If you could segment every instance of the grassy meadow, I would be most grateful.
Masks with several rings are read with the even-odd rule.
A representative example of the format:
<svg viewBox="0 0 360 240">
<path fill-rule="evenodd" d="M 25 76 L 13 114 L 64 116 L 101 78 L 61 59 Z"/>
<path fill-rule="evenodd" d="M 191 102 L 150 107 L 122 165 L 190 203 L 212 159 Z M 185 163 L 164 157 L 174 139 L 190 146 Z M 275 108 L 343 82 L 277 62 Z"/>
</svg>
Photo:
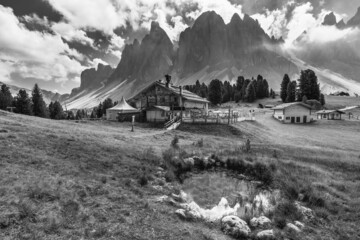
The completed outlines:
<svg viewBox="0 0 360 240">
<path fill-rule="evenodd" d="M 273 179 L 272 188 L 280 188 L 291 200 L 301 195 L 310 197 L 304 203 L 315 211 L 316 219 L 306 223 L 306 228 L 302 233 L 288 239 L 359 239 L 360 211 L 360 121 L 321 121 L 307 125 L 285 125 L 273 119 L 269 110 L 256 115 L 256 122 L 240 122 L 231 126 L 223 125 L 194 125 L 182 124 L 178 130 L 168 131 L 146 124 L 136 124 L 135 131 L 131 132 L 131 124 L 125 123 L 98 121 L 55 121 L 20 115 L 0 111 L 0 239 L 221 239 L 232 239 L 222 233 L 218 225 L 197 221 L 183 221 L 173 212 L 177 209 L 170 204 L 159 202 L 158 197 L 180 191 L 182 185 L 175 179 L 162 177 L 163 155 L 176 135 L 179 140 L 179 147 L 186 156 L 198 156 L 214 154 L 221 158 L 235 158 L 242 159 L 250 164 L 260 162 L 273 167 Z M 248 153 L 241 150 L 247 138 L 251 143 L 251 149 Z M 288 218 L 287 213 L 283 211 L 278 217 Z"/>
</svg>

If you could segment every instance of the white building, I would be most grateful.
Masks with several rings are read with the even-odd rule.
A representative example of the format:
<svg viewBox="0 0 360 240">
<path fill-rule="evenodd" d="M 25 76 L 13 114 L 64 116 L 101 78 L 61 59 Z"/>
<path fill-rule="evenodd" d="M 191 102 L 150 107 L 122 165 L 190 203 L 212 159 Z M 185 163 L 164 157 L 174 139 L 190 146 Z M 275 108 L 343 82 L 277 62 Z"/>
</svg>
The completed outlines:
<svg viewBox="0 0 360 240">
<path fill-rule="evenodd" d="M 140 111 L 138 109 L 134 108 L 128 104 L 124 98 L 122 98 L 120 102 L 115 106 L 112 108 L 106 110 L 106 118 L 107 120 L 118 121 L 122 121 L 129 120 L 131 119 L 133 115 L 135 115 L 139 114 Z"/>
<path fill-rule="evenodd" d="M 313 117 L 311 114 L 312 107 L 308 105 L 301 102 L 294 102 L 292 103 L 287 103 L 279 105 L 273 108 L 274 112 L 273 117 L 278 120 L 284 123 L 309 123 L 313 121 Z"/>
</svg>

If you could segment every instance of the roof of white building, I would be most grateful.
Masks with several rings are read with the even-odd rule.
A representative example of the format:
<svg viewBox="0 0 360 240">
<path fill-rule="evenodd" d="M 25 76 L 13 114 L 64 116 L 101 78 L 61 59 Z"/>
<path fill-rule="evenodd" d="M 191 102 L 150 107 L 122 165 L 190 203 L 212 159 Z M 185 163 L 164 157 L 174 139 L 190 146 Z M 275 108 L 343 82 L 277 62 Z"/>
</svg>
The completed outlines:
<svg viewBox="0 0 360 240">
<path fill-rule="evenodd" d="M 278 105 L 271 109 L 276 110 L 282 110 L 295 105 L 299 105 L 309 109 L 311 109 L 313 108 L 309 105 L 302 102 L 294 102 L 290 103 L 286 103 Z"/>
</svg>

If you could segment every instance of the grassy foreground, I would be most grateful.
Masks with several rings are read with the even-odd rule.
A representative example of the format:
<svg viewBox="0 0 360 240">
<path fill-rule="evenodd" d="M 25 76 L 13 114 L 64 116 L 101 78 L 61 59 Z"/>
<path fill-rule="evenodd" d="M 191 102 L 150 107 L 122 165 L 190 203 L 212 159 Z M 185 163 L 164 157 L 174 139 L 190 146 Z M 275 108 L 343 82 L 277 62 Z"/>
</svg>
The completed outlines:
<svg viewBox="0 0 360 240">
<path fill-rule="evenodd" d="M 257 122 L 242 122 L 231 127 L 210 125 L 206 126 L 182 125 L 178 130 L 169 132 L 143 124 L 136 126 L 135 132 L 130 132 L 131 127 L 128 123 L 54 121 L 13 114 L 0 111 L 0 239 L 231 239 L 222 233 L 218 227 L 201 222 L 188 222 L 180 220 L 174 213 L 176 207 L 156 201 L 157 197 L 170 194 L 181 187 L 179 183 L 168 183 L 156 177 L 162 161 L 162 153 L 167 149 L 176 134 L 179 138 L 179 146 L 189 154 L 199 155 L 214 154 L 221 157 L 240 157 L 250 162 L 257 161 L 275 165 L 274 187 L 282 188 L 290 197 L 308 193 L 307 189 L 311 188 L 312 200 L 307 202 L 310 207 L 315 210 L 317 217 L 315 221 L 309 222 L 303 233 L 295 239 L 360 239 L 358 228 L 360 224 L 360 153 L 358 148 L 360 127 L 360 122 L 340 122 L 326 121 L 304 126 L 283 125 L 271 118 L 270 114 L 257 115 Z M 242 153 L 239 149 L 247 139 L 251 139 L 252 152 Z M 203 146 L 199 147 L 196 143 L 203 138 Z"/>
</svg>

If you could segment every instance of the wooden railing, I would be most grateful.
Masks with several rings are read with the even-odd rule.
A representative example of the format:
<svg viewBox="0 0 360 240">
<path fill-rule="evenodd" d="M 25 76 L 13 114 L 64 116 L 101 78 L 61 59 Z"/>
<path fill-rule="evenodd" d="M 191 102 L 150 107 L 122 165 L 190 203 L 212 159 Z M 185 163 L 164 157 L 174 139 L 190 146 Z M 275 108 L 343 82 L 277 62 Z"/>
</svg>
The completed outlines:
<svg viewBox="0 0 360 240">
<path fill-rule="evenodd" d="M 164 128 L 166 128 L 166 129 L 170 127 L 171 126 L 176 123 L 181 122 L 181 118 L 176 117 L 170 120 L 164 124 Z"/>
</svg>

